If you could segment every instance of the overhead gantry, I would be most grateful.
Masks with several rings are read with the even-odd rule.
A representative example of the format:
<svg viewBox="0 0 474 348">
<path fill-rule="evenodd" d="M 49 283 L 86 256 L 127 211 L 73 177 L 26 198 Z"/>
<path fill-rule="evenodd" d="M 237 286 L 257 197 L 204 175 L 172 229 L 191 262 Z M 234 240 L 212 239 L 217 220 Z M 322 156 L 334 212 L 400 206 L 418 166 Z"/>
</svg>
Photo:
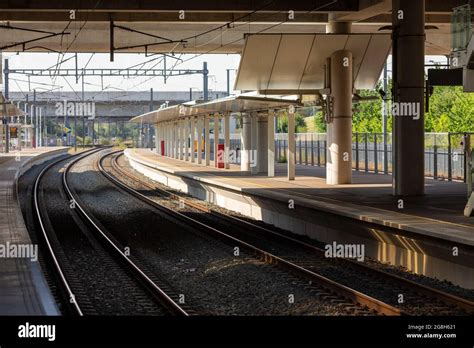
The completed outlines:
<svg viewBox="0 0 474 348">
<path fill-rule="evenodd" d="M 288 135 L 289 143 L 294 143 L 295 135 L 294 107 L 302 105 L 294 99 L 270 98 L 258 96 L 239 95 L 202 103 L 189 102 L 153 111 L 134 118 L 130 122 L 155 124 L 155 136 L 156 152 L 160 155 L 200 165 L 229 168 L 232 163 L 237 163 L 240 157 L 240 169 L 251 174 L 265 173 L 270 177 L 275 176 L 275 125 L 276 117 L 283 113 L 288 115 Z M 230 143 L 230 124 L 232 118 L 238 119 L 241 126 L 241 149 L 231 150 Z M 288 146 L 287 163 L 288 180 L 295 179 L 295 146 Z"/>
</svg>

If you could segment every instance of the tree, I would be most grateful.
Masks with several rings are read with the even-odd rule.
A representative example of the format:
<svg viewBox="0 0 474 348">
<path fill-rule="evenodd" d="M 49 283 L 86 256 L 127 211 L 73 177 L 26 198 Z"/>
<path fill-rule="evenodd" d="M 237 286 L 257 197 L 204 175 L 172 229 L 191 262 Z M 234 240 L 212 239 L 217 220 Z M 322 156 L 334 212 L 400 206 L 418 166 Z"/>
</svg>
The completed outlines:
<svg viewBox="0 0 474 348">
<path fill-rule="evenodd" d="M 304 118 L 301 114 L 297 113 L 295 113 L 295 132 L 300 133 L 305 133 L 307 130 L 306 124 Z M 287 133 L 288 131 L 288 117 L 287 113 L 284 113 L 283 116 L 278 117 L 278 120 L 277 129 L 279 133 Z"/>
<path fill-rule="evenodd" d="M 474 93 L 464 93 L 462 87 L 458 86 L 453 87 L 449 86 L 440 86 L 434 88 L 434 92 L 430 99 L 430 107 L 429 111 L 425 116 L 425 130 L 428 132 L 474 132 Z"/>
</svg>

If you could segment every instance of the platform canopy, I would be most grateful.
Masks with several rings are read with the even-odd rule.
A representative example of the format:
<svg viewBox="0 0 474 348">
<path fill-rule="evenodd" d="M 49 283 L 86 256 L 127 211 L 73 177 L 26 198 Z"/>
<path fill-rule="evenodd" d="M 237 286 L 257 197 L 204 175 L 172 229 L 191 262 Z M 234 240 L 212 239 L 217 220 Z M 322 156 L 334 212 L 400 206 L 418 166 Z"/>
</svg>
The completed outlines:
<svg viewBox="0 0 474 348">
<path fill-rule="evenodd" d="M 0 92 L 0 116 L 1 118 L 6 117 L 10 117 L 23 116 L 26 114 L 15 105 L 10 102 L 5 100 L 5 99 L 2 92 Z"/>
<path fill-rule="evenodd" d="M 260 95 L 238 95 L 218 99 L 207 102 L 196 102 L 196 101 L 175 105 L 150 112 L 133 118 L 130 122 L 137 123 L 144 123 L 153 124 L 175 120 L 192 116 L 196 116 L 216 113 L 237 112 L 250 112 L 267 111 L 270 109 L 279 109 L 287 107 L 291 105 L 298 106 L 302 106 L 297 100 L 285 98 L 278 98 L 274 97 L 270 98 Z"/>
<path fill-rule="evenodd" d="M 291 93 L 300 94 L 313 93 L 324 88 L 326 62 L 333 52 L 340 50 L 351 50 L 353 57 L 354 85 L 355 89 L 373 89 L 380 76 L 382 69 L 391 49 L 391 39 L 389 34 L 253 34 L 247 36 L 245 45 L 235 85 L 235 90 L 256 90 L 264 94 Z"/>
</svg>

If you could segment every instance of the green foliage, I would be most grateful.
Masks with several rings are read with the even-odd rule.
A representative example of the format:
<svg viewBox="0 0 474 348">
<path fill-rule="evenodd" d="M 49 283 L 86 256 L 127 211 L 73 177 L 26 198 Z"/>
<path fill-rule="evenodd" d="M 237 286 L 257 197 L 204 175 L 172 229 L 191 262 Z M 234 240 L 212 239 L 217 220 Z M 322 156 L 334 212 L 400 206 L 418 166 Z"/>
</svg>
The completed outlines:
<svg viewBox="0 0 474 348">
<path fill-rule="evenodd" d="M 304 133 L 308 130 L 307 129 L 306 123 L 304 119 L 304 116 L 298 113 L 295 113 L 295 132 L 298 133 Z M 278 117 L 278 120 L 277 129 L 279 133 L 287 133 L 288 129 L 288 116 L 286 113 L 282 116 Z"/>
<path fill-rule="evenodd" d="M 323 113 L 321 111 L 317 111 L 313 117 L 313 119 L 314 131 L 317 133 L 325 133 L 327 130 L 327 125 L 324 119 Z"/>
<path fill-rule="evenodd" d="M 429 112 L 425 114 L 425 132 L 474 132 L 474 93 L 464 93 L 461 87 L 441 86 L 435 87 L 433 95 L 430 98 L 430 108 Z M 360 96 L 378 96 L 377 100 L 358 103 L 354 104 L 353 123 L 353 132 L 382 132 L 382 100 L 376 91 L 361 91 Z M 388 133 L 392 131 L 392 121 L 390 115 L 387 122 Z M 387 103 L 388 111 L 391 107 L 390 101 Z M 380 82 L 375 90 L 378 90 L 381 86 Z M 391 96 L 389 93 L 386 98 L 390 100 Z M 391 80 L 389 80 L 389 89 L 391 89 Z"/>
<path fill-rule="evenodd" d="M 363 97 L 377 97 L 377 100 L 362 101 L 353 105 L 354 112 L 353 113 L 353 132 L 366 132 L 371 133 L 378 132 L 378 133 L 382 132 L 382 110 L 383 100 L 377 91 L 383 88 L 382 81 L 379 81 L 375 90 L 363 90 L 359 92 L 359 95 Z M 387 122 L 387 126 L 389 133 L 391 130 L 391 119 L 389 118 Z M 392 94 L 388 93 L 385 98 L 390 101 L 391 95 Z M 388 82 L 388 90 L 391 90 L 391 79 Z M 387 103 L 387 108 L 390 109 L 390 102 Z"/>
<path fill-rule="evenodd" d="M 474 93 L 464 93 L 461 86 L 452 87 L 448 86 L 441 86 L 435 87 L 434 92 L 430 99 L 430 110 L 425 116 L 425 130 L 428 132 L 474 132 Z"/>
</svg>

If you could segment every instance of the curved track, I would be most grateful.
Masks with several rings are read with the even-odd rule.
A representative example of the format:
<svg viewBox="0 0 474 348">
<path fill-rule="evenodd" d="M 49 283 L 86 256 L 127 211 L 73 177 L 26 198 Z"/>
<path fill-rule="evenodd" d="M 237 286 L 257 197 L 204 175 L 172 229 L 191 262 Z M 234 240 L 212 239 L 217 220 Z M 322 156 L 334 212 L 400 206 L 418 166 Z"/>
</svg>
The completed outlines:
<svg viewBox="0 0 474 348">
<path fill-rule="evenodd" d="M 162 187 L 151 185 L 129 171 L 121 168 L 116 160 L 124 153 L 115 152 L 111 162 L 114 171 L 120 176 L 138 184 L 148 190 L 172 200 L 178 201 L 193 210 L 209 214 L 220 220 L 225 221 L 234 226 L 240 226 L 240 231 L 237 236 L 243 240 L 236 239 L 236 234 L 229 235 L 219 231 L 219 236 L 235 241 L 241 242 L 243 246 L 249 248 L 269 262 L 275 263 L 295 271 L 301 276 L 308 278 L 313 277 L 315 281 L 326 282 L 326 286 L 340 292 L 357 303 L 366 305 L 382 313 L 391 315 L 404 314 L 411 314 L 410 310 L 403 310 L 389 305 L 381 307 L 381 301 L 376 301 L 370 304 L 372 298 L 342 285 L 342 289 L 334 282 L 326 278 L 315 277 L 315 273 L 311 272 L 312 264 L 319 262 L 328 262 L 333 261 L 339 268 L 343 268 L 345 272 L 353 272 L 359 274 L 369 282 L 376 282 L 393 286 L 400 293 L 409 293 L 411 302 L 416 303 L 420 306 L 428 306 L 436 314 L 453 314 L 474 313 L 474 302 L 373 267 L 367 264 L 348 259 L 329 260 L 325 258 L 323 249 L 311 244 L 306 243 L 278 232 L 232 215 L 226 215 L 205 205 L 170 192 Z M 286 254 L 277 256 L 269 253 L 253 245 L 250 245 L 250 241 L 256 241 L 260 239 L 258 244 L 262 245 L 261 240 L 265 241 L 264 245 L 275 241 L 303 250 L 316 260 L 303 257 L 296 257 Z M 155 206 L 157 203 L 128 185 L 109 174 L 102 166 L 101 170 L 107 178 L 141 199 Z M 193 220 L 188 216 L 180 214 L 184 219 Z M 192 223 L 203 225 L 201 221 L 196 220 Z M 208 226 L 210 231 L 216 232 L 214 228 Z M 101 160 L 108 156 L 103 156 Z"/>
<path fill-rule="evenodd" d="M 227 243 L 238 246 L 242 250 L 246 251 L 257 258 L 266 262 L 277 266 L 289 273 L 312 284 L 318 285 L 332 293 L 345 299 L 356 305 L 368 308 L 380 314 L 389 315 L 396 315 L 407 314 L 402 310 L 351 288 L 338 282 L 325 277 L 286 259 L 264 250 L 246 241 L 224 232 L 223 231 L 177 211 L 165 205 L 158 203 L 119 180 L 104 168 L 103 161 L 111 154 L 105 154 L 100 159 L 98 163 L 99 169 L 104 176 L 117 186 L 131 194 L 146 203 L 173 217 L 177 218 L 200 231 L 210 235 Z M 122 170 L 117 166 L 116 157 L 112 162 L 113 169 L 120 175 L 129 175 Z M 172 198 L 179 197 L 162 190 L 162 193 Z M 195 203 L 185 202 L 185 204 L 195 206 Z M 180 196 L 179 200 L 184 201 Z M 210 211 L 206 208 L 206 212 Z"/>
<path fill-rule="evenodd" d="M 97 314 L 91 301 L 89 293 L 85 289 L 91 284 L 83 284 L 76 271 L 82 267 L 88 267 L 92 260 L 83 260 L 83 264 L 68 257 L 69 253 L 77 253 L 77 249 L 82 248 L 86 254 L 91 252 L 92 247 L 94 255 L 99 260 L 97 268 L 103 267 L 105 272 L 119 274 L 121 287 L 126 290 L 109 289 L 111 295 L 116 291 L 122 291 L 122 298 L 127 295 L 126 291 L 130 291 L 130 296 L 137 299 L 143 314 L 169 314 L 185 316 L 189 314 L 175 302 L 142 271 L 114 242 L 108 235 L 85 211 L 69 184 L 68 177 L 72 167 L 80 160 L 95 153 L 102 149 L 94 149 L 81 154 L 54 162 L 45 167 L 37 177 L 34 186 L 34 193 L 33 197 L 36 217 L 43 239 L 46 244 L 48 254 L 53 263 L 55 272 L 68 299 L 69 304 L 74 314 L 81 316 L 85 314 Z M 54 208 L 41 191 L 42 182 L 47 174 L 63 162 L 67 163 L 65 167 L 61 166 L 62 170 L 61 180 L 62 184 L 61 190 L 66 199 L 63 204 L 71 205 L 70 213 L 73 217 L 74 225 L 57 232 L 53 227 Z M 102 278 L 93 280 L 107 290 L 108 286 Z M 109 287 L 117 287 L 116 283 Z M 117 301 L 123 301 L 118 296 Z M 116 303 L 117 307 L 123 304 Z M 113 299 L 108 299 L 113 303 Z"/>
</svg>

